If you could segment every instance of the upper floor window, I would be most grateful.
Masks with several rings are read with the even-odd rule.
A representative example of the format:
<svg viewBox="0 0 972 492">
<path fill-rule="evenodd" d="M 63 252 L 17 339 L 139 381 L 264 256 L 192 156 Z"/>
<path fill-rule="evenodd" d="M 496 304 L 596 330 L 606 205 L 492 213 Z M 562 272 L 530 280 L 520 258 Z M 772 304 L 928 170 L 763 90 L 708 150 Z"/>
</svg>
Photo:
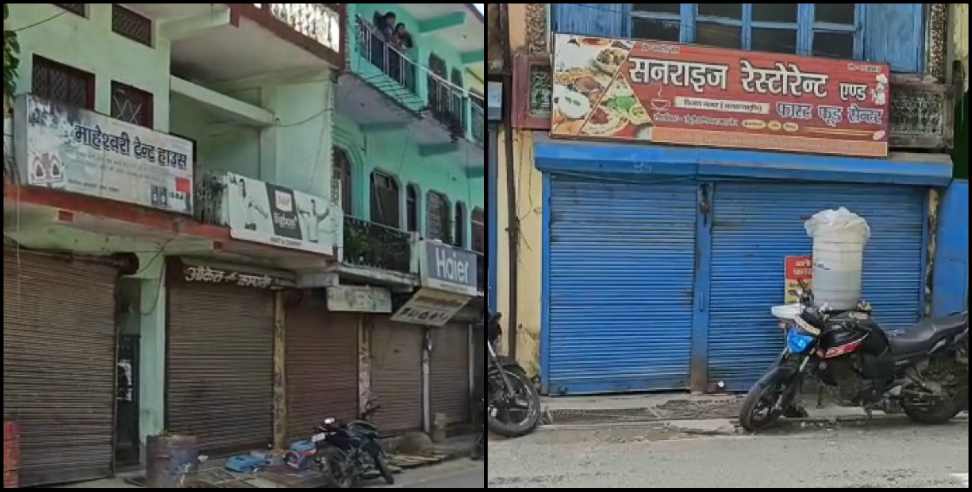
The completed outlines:
<svg viewBox="0 0 972 492">
<path fill-rule="evenodd" d="M 371 221 L 391 227 L 399 228 L 399 188 L 395 179 L 391 176 L 374 170 L 371 175 Z"/>
<path fill-rule="evenodd" d="M 454 223 L 455 227 L 454 238 L 454 245 L 458 247 L 465 247 L 466 233 L 466 221 L 465 223 L 466 208 L 464 202 L 456 202 Z"/>
<path fill-rule="evenodd" d="M 427 197 L 427 232 L 426 237 L 429 239 L 437 239 L 447 243 L 451 242 L 449 227 L 450 215 L 449 211 L 450 207 L 448 198 L 444 194 L 433 191 L 429 191 Z"/>
<path fill-rule="evenodd" d="M 408 184 L 406 191 L 406 212 L 407 230 L 410 232 L 418 231 L 418 221 L 419 217 L 418 212 L 418 198 L 419 194 L 417 186 L 413 184 Z"/>
<path fill-rule="evenodd" d="M 86 17 L 85 6 L 87 4 L 54 4 L 63 9 L 83 17 Z"/>
<path fill-rule="evenodd" d="M 351 198 L 352 198 L 351 173 L 351 164 L 346 151 L 338 147 L 333 147 L 333 162 L 332 169 L 333 181 L 332 194 L 336 195 L 340 194 L 340 200 L 343 213 L 348 216 L 352 215 Z"/>
<path fill-rule="evenodd" d="M 471 246 L 472 250 L 482 253 L 485 253 L 485 227 L 484 212 L 482 208 L 477 207 L 473 209 L 471 218 L 472 228 L 472 242 Z"/>
<path fill-rule="evenodd" d="M 153 99 L 152 94 L 112 80 L 111 95 L 111 116 L 120 120 L 149 128 L 153 127 Z"/>
<path fill-rule="evenodd" d="M 152 36 L 152 25 L 151 20 L 133 11 L 117 5 L 112 5 L 112 30 L 117 33 L 143 44 L 151 46 Z"/>
<path fill-rule="evenodd" d="M 612 27 L 615 36 L 627 32 L 633 38 L 691 43 L 728 48 L 841 58 L 863 58 L 863 4 L 712 4 L 611 4 L 622 6 L 621 12 L 627 13 L 627 18 L 619 17 L 619 22 L 629 24 Z M 562 4 L 554 6 L 565 13 L 555 15 L 561 23 L 570 25 L 567 32 L 582 31 L 585 24 L 579 18 L 591 14 L 589 9 L 577 5 Z M 599 23 L 587 23 L 604 29 L 612 28 L 603 21 Z M 611 36 L 602 32 L 576 32 L 582 34 Z"/>
<path fill-rule="evenodd" d="M 32 94 L 53 101 L 65 103 L 79 108 L 94 109 L 94 75 L 47 59 L 34 54 L 32 74 Z"/>
</svg>

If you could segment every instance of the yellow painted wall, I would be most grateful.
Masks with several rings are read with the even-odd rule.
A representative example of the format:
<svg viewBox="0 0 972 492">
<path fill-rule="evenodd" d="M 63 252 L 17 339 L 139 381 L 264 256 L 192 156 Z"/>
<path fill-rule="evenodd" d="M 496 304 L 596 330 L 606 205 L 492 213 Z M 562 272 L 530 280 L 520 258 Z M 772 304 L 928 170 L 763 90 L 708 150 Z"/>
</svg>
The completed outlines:
<svg viewBox="0 0 972 492">
<path fill-rule="evenodd" d="M 533 132 L 528 130 L 514 130 L 513 140 L 515 196 L 521 229 L 518 254 L 517 347 L 517 359 L 532 377 L 539 374 L 539 347 L 542 275 L 542 176 L 533 164 Z M 498 134 L 497 233 L 497 309 L 502 313 L 503 331 L 509 333 L 509 295 L 510 291 L 508 230 L 509 224 L 505 144 L 506 132 L 502 131 Z M 506 352 L 506 341 L 501 349 Z"/>
</svg>

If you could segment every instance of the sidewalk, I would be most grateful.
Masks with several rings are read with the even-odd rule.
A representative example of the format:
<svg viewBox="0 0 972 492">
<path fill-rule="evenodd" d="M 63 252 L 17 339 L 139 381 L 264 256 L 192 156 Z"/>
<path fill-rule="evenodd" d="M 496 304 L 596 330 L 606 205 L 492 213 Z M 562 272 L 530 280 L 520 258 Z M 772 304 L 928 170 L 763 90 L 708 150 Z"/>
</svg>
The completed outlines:
<svg viewBox="0 0 972 492">
<path fill-rule="evenodd" d="M 695 430 L 699 433 L 733 433 L 745 395 L 696 395 L 685 393 L 664 394 L 613 395 L 564 397 L 548 397 L 541 399 L 544 410 L 544 426 L 562 426 L 664 422 L 675 428 Z M 829 398 L 824 397 L 823 406 L 818 407 L 816 394 L 803 393 L 801 401 L 809 415 L 805 418 L 788 418 L 788 422 L 809 423 L 836 423 L 862 421 L 869 418 L 861 407 L 846 407 L 834 405 Z M 902 414 L 888 415 L 876 409 L 871 415 L 874 420 L 893 418 L 908 418 Z M 962 412 L 955 419 L 969 418 L 967 412 Z"/>
</svg>

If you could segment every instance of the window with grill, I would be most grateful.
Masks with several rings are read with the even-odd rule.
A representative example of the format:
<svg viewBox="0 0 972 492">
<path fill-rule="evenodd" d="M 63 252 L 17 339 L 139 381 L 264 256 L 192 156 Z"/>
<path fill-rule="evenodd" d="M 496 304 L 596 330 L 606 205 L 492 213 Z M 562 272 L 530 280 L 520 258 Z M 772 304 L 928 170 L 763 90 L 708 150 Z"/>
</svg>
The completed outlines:
<svg viewBox="0 0 972 492">
<path fill-rule="evenodd" d="M 394 178 L 389 175 L 376 171 L 371 173 L 371 221 L 377 223 L 391 227 L 399 228 L 399 190 L 398 185 Z"/>
<path fill-rule="evenodd" d="M 632 38 L 661 40 L 749 50 L 797 54 L 801 55 L 859 59 L 863 57 L 863 29 L 860 20 L 863 15 L 863 4 L 797 4 L 776 3 L 772 4 L 625 4 L 629 10 L 629 31 Z M 573 6 L 558 5 L 554 8 L 573 8 Z"/>
<path fill-rule="evenodd" d="M 332 175 L 335 188 L 332 188 L 332 192 L 335 196 L 340 195 L 341 205 L 344 215 L 352 216 L 351 203 L 352 194 L 351 179 L 352 181 L 350 160 L 345 150 L 334 146 L 332 155 L 333 159 Z"/>
<path fill-rule="evenodd" d="M 419 193 L 416 185 L 412 184 L 407 185 L 406 198 L 406 210 L 407 230 L 410 232 L 418 231 L 418 199 Z"/>
<path fill-rule="evenodd" d="M 113 5 L 112 12 L 112 30 L 117 33 L 143 44 L 151 46 L 152 34 L 152 25 L 151 20 L 135 12 L 118 5 Z"/>
<path fill-rule="evenodd" d="M 465 247 L 466 234 L 465 233 L 465 218 L 466 208 L 464 202 L 457 202 L 455 210 L 455 217 L 454 221 L 455 229 L 454 237 L 455 239 L 454 244 L 458 247 Z"/>
<path fill-rule="evenodd" d="M 429 239 L 437 239 L 447 243 L 451 243 L 449 224 L 450 218 L 448 198 L 444 194 L 430 190 L 427 197 L 427 232 L 426 237 Z"/>
<path fill-rule="evenodd" d="M 47 59 L 34 54 L 32 76 L 32 94 L 53 101 L 65 103 L 72 106 L 94 110 L 94 75 Z"/>
<path fill-rule="evenodd" d="M 111 116 L 120 120 L 149 128 L 153 128 L 153 99 L 152 94 L 118 82 L 113 80 L 111 90 Z"/>
<path fill-rule="evenodd" d="M 484 213 L 483 209 L 478 207 L 473 209 L 471 218 L 472 230 L 472 242 L 471 246 L 473 250 L 481 253 L 485 253 L 485 226 Z"/>
<path fill-rule="evenodd" d="M 83 17 L 86 17 L 85 8 L 85 4 L 53 4 L 63 9 Z"/>
</svg>

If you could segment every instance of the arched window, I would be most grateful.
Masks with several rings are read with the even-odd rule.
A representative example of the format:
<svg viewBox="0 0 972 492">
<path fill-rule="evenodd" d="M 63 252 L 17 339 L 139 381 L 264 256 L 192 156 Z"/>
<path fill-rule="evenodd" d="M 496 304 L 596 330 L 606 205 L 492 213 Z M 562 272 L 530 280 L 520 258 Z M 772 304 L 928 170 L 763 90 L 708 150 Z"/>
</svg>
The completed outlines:
<svg viewBox="0 0 972 492">
<path fill-rule="evenodd" d="M 455 217 L 454 221 L 455 229 L 454 236 L 455 240 L 454 243 L 457 247 L 465 247 L 466 233 L 466 224 L 465 220 L 466 208 L 464 202 L 457 202 L 455 209 Z"/>
<path fill-rule="evenodd" d="M 473 208 L 471 221 L 472 227 L 472 242 L 471 246 L 472 250 L 482 253 L 485 253 L 485 229 L 484 212 L 482 208 Z"/>
<path fill-rule="evenodd" d="M 392 176 L 375 170 L 371 175 L 371 221 L 391 227 L 399 228 L 399 188 L 397 182 Z"/>
<path fill-rule="evenodd" d="M 345 215 L 352 215 L 352 196 L 351 169 L 350 160 L 345 150 L 338 147 L 333 147 L 333 162 L 332 171 L 334 182 L 334 186 L 332 186 L 332 193 L 340 193 L 342 209 Z"/>
<path fill-rule="evenodd" d="M 413 184 L 408 184 L 406 191 L 406 214 L 407 230 L 410 232 L 418 231 L 419 214 L 418 210 L 418 200 L 419 192 L 417 186 Z"/>
<path fill-rule="evenodd" d="M 427 232 L 426 237 L 433 240 L 437 239 L 447 243 L 451 243 L 451 233 L 449 225 L 450 220 L 449 205 L 449 201 L 445 194 L 433 191 L 429 191 L 427 195 Z"/>
</svg>

